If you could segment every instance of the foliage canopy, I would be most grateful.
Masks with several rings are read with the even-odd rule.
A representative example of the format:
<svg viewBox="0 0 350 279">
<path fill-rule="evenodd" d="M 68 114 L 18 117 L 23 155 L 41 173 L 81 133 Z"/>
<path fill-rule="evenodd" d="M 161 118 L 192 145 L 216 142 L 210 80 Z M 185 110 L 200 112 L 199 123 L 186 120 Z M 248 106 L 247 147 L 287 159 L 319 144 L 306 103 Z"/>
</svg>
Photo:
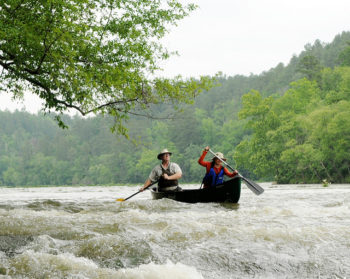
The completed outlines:
<svg viewBox="0 0 350 279">
<path fill-rule="evenodd" d="M 149 104 L 164 102 L 192 102 L 193 98 L 202 90 L 210 87 L 212 79 L 203 77 L 199 80 L 192 79 L 184 80 L 179 76 L 173 79 L 159 78 L 154 77 L 160 61 L 168 58 L 171 54 L 158 42 L 167 32 L 170 26 L 174 25 L 197 7 L 192 4 L 184 6 L 177 0 L 162 1 L 158 0 L 53 0 L 48 1 L 32 0 L 9 0 L 0 2 L 0 66 L 2 70 L 0 89 L 10 92 L 16 97 L 22 97 L 24 90 L 30 90 L 44 100 L 44 110 L 62 113 L 70 109 L 75 109 L 83 115 L 94 113 L 110 114 L 117 119 L 119 132 L 124 132 L 121 122 L 127 115 L 146 109 Z"/>
</svg>

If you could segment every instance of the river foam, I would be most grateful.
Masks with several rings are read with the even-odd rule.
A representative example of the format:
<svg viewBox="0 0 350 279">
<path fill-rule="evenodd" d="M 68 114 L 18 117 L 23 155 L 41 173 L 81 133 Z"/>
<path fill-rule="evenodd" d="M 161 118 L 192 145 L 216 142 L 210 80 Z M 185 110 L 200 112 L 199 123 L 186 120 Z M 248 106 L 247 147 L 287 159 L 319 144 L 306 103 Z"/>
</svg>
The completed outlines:
<svg viewBox="0 0 350 279">
<path fill-rule="evenodd" d="M 136 191 L 135 187 L 104 187 L 0 188 L 0 278 L 30 279 L 35 278 L 182 278 L 224 279 L 229 278 L 345 278 L 350 274 L 350 211 L 350 185 L 335 185 L 325 188 L 320 185 L 278 185 L 264 184 L 264 195 L 256 196 L 246 188 L 242 189 L 240 204 L 187 204 L 165 199 L 152 201 L 148 192 L 144 192 L 125 202 L 116 202 L 115 198 L 126 197 Z"/>
</svg>

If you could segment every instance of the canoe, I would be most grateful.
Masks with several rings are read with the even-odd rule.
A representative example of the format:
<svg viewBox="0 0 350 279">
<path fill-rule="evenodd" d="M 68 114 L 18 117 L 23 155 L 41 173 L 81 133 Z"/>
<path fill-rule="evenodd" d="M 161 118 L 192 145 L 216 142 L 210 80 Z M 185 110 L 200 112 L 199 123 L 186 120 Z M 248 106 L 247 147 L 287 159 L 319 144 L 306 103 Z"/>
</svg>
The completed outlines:
<svg viewBox="0 0 350 279">
<path fill-rule="evenodd" d="M 215 202 L 225 202 L 236 203 L 240 200 L 241 186 L 241 178 L 237 177 L 220 184 L 215 187 L 196 189 L 184 189 L 180 191 L 168 192 L 157 192 L 155 187 L 151 189 L 152 199 L 158 199 L 167 198 L 182 202 L 191 203 L 195 203 L 202 202 L 200 203 Z"/>
</svg>

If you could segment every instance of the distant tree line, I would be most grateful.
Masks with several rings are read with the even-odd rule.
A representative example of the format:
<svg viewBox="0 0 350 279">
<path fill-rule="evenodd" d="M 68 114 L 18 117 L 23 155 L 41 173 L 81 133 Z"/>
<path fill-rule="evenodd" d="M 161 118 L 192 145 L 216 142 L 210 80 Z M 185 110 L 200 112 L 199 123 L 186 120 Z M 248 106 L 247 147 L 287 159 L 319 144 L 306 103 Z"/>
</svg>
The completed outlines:
<svg viewBox="0 0 350 279">
<path fill-rule="evenodd" d="M 317 41 L 312 45 L 307 45 L 301 55 L 293 57 L 288 65 L 281 64 L 259 75 L 226 77 L 218 78 L 221 85 L 199 95 L 193 106 L 183 105 L 181 113 L 177 113 L 169 106 L 162 104 L 150 107 L 155 118 L 130 117 L 126 122 L 129 138 L 111 133 L 114 117 L 99 116 L 87 118 L 64 116 L 62 120 L 70 129 L 61 130 L 55 121 L 55 115 L 34 115 L 21 111 L 13 112 L 0 112 L 0 185 L 87 185 L 143 183 L 154 165 L 160 162 L 155 157 L 161 149 L 166 147 L 173 152 L 172 160 L 180 164 L 184 174 L 181 182 L 200 182 L 205 170 L 196 162 L 206 144 L 216 151 L 223 152 L 229 163 L 251 179 L 274 180 L 280 183 L 319 183 L 324 179 L 333 182 L 350 182 L 350 44 L 350 32 L 344 32 L 327 45 Z"/>
</svg>

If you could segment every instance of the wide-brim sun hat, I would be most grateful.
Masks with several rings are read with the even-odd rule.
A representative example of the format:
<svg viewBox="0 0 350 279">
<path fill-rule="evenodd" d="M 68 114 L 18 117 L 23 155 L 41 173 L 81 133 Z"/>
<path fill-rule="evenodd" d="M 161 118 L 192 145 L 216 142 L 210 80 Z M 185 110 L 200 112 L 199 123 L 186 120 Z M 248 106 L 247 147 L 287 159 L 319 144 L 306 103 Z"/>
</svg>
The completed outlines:
<svg viewBox="0 0 350 279">
<path fill-rule="evenodd" d="M 224 161 L 226 161 L 226 159 L 223 154 L 224 153 L 218 152 L 214 154 L 216 155 L 211 159 L 214 160 L 216 158 L 218 158 Z"/>
<path fill-rule="evenodd" d="M 172 152 L 170 152 L 166 149 L 163 149 L 157 156 L 158 159 L 161 160 L 161 156 L 167 153 L 171 156 L 172 154 Z"/>
</svg>

